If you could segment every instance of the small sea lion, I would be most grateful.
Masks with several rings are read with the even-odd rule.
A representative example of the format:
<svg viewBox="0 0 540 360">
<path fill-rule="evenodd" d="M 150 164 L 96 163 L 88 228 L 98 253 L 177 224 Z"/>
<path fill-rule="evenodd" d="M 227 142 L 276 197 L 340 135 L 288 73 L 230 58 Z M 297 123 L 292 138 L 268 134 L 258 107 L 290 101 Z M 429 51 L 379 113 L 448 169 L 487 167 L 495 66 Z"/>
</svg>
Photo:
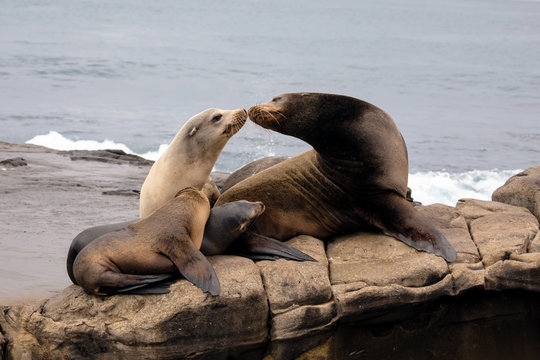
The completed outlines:
<svg viewBox="0 0 540 360">
<path fill-rule="evenodd" d="M 245 231 L 254 220 L 264 212 L 265 208 L 261 202 L 250 202 L 241 200 L 241 201 L 227 203 L 221 206 L 212 208 L 207 222 L 205 226 L 204 234 L 200 251 L 205 255 L 213 255 L 222 254 L 241 233 Z M 98 226 L 87 229 L 78 234 L 73 240 L 68 251 L 67 262 L 67 271 L 70 278 L 74 284 L 78 284 L 73 272 L 73 264 L 78 254 L 89 244 L 103 235 L 127 228 L 130 225 L 140 220 L 140 219 L 112 224 Z"/>
<path fill-rule="evenodd" d="M 186 187 L 193 187 L 201 191 L 209 178 L 210 173 L 219 155 L 229 139 L 243 126 L 247 118 L 247 112 L 243 109 L 231 110 L 207 109 L 189 119 L 178 132 L 167 149 L 152 166 L 141 188 L 140 201 L 140 217 L 143 218 L 149 215 L 174 196 L 176 192 Z"/>
<path fill-rule="evenodd" d="M 188 280 L 206 292 L 216 295 L 220 293 L 220 284 L 212 266 L 199 250 L 202 244 L 204 229 L 210 213 L 209 201 L 203 193 L 193 188 L 187 188 L 178 192 L 176 196 L 150 215 L 120 230 L 114 231 L 101 236 L 82 249 L 73 262 L 73 274 L 76 282 L 88 292 L 97 295 L 109 295 L 117 293 L 168 293 L 168 289 L 159 286 L 160 282 L 174 278 L 180 273 Z"/>
<path fill-rule="evenodd" d="M 249 110 L 249 118 L 262 127 L 301 139 L 312 145 L 313 149 L 271 167 L 240 182 L 224 192 L 218 199 L 216 206 L 241 199 L 264 202 L 266 210 L 241 237 L 241 246 L 253 253 L 273 254 L 267 248 L 268 239 L 287 240 L 297 235 L 304 234 L 324 239 L 337 235 L 375 227 L 417 249 L 441 256 L 450 262 L 455 260 L 457 255 L 453 247 L 435 226 L 406 200 L 408 173 L 408 161 L 406 145 L 400 132 L 391 117 L 381 109 L 364 101 L 346 96 L 315 93 L 290 93 L 277 96 L 265 104 L 252 106 Z"/>
</svg>

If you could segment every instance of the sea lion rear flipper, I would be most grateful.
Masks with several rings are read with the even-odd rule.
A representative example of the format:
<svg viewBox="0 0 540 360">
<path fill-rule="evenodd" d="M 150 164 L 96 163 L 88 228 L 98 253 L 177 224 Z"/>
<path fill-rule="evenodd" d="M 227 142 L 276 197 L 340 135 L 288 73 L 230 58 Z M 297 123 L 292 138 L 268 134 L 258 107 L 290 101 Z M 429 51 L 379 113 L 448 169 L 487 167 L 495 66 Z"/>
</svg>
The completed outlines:
<svg viewBox="0 0 540 360">
<path fill-rule="evenodd" d="M 163 280 L 156 283 L 148 284 L 141 284 L 129 287 L 119 289 L 116 291 L 120 294 L 137 294 L 141 295 L 146 294 L 162 294 L 171 293 L 169 288 L 175 281 L 175 279 L 171 280 Z M 177 276 L 175 273 L 175 277 Z"/>
<path fill-rule="evenodd" d="M 423 215 L 419 212 L 405 199 L 393 194 L 373 198 L 370 202 L 369 213 L 366 217 L 370 219 L 370 222 L 381 229 L 387 234 L 401 241 L 418 250 L 434 254 L 443 257 L 446 261 L 451 262 L 455 261 L 457 257 L 456 251 L 441 232 Z"/>
<path fill-rule="evenodd" d="M 282 258 L 290 260 L 303 261 L 311 261 L 315 262 L 318 261 L 306 254 L 294 248 L 275 239 L 251 232 L 250 230 L 241 235 L 238 239 L 234 241 L 228 252 L 255 260 L 274 260 Z"/>
<path fill-rule="evenodd" d="M 83 250 L 83 248 L 98 238 L 107 233 L 120 230 L 126 227 L 137 220 L 133 219 L 135 220 L 105 225 L 97 226 L 86 229 L 81 232 L 73 239 L 69 249 L 66 262 L 68 275 L 74 284 L 77 284 L 73 272 L 73 264 L 79 252 Z"/>
<path fill-rule="evenodd" d="M 220 291 L 220 285 L 219 280 L 212 266 L 205 256 L 189 242 L 186 247 L 187 251 L 183 252 L 163 253 L 172 260 L 182 275 L 189 281 L 204 291 L 209 292 L 213 295 L 219 295 Z"/>
<path fill-rule="evenodd" d="M 139 275 L 127 274 L 110 271 L 106 271 L 101 275 L 97 284 L 95 284 L 99 289 L 99 291 L 95 293 L 102 295 L 106 294 L 110 295 L 118 293 L 121 294 L 160 294 L 169 293 L 168 287 L 172 284 L 171 279 L 178 276 L 178 275 L 174 273 L 151 275 Z M 149 289 L 155 289 L 152 291 Z"/>
</svg>

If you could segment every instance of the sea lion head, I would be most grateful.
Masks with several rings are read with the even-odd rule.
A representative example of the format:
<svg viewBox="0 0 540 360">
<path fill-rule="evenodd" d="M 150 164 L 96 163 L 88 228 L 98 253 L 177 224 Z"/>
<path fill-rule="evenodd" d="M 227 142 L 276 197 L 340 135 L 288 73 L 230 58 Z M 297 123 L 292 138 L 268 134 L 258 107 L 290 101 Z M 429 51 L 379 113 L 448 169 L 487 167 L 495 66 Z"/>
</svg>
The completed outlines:
<svg viewBox="0 0 540 360">
<path fill-rule="evenodd" d="M 207 255 L 214 255 L 223 253 L 239 235 L 245 232 L 250 225 L 265 211 L 265 206 L 261 201 L 252 202 L 241 200 L 228 203 L 212 208 L 211 215 L 206 224 L 204 235 L 204 240 L 200 251 Z"/>
<path fill-rule="evenodd" d="M 188 120 L 182 129 L 186 140 L 195 139 L 199 142 L 204 139 L 204 141 L 221 142 L 226 143 L 228 139 L 241 129 L 247 118 L 247 113 L 245 109 L 227 110 L 212 108 L 203 111 Z"/>
<path fill-rule="evenodd" d="M 365 155 L 365 151 L 374 148 L 376 144 L 388 131 L 399 138 L 400 134 L 392 119 L 385 112 L 373 105 L 361 100 L 347 96 L 319 93 L 287 93 L 276 96 L 266 103 L 253 106 L 248 111 L 250 119 L 262 127 L 301 139 L 313 146 L 318 153 L 338 159 L 349 160 L 356 160 Z"/>
</svg>

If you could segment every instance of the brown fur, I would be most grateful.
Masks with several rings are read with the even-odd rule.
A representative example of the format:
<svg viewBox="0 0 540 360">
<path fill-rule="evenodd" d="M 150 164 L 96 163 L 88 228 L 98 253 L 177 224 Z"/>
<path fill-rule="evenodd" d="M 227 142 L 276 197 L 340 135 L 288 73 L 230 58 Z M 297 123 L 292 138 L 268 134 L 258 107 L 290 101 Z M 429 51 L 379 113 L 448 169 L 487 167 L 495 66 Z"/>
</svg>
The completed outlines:
<svg viewBox="0 0 540 360">
<path fill-rule="evenodd" d="M 78 254 L 73 265 L 74 278 L 88 292 L 98 295 L 108 295 L 135 287 L 143 287 L 170 277 L 178 272 L 204 290 L 215 294 L 219 293 L 219 283 L 213 269 L 199 249 L 202 243 L 204 228 L 210 212 L 209 200 L 198 189 L 186 188 L 178 193 L 173 199 L 147 217 L 129 225 L 123 229 L 105 234 L 89 244 Z"/>
<path fill-rule="evenodd" d="M 215 205 L 241 199 L 264 202 L 266 210 L 252 225 L 251 229 L 254 233 L 283 241 L 300 234 L 306 234 L 321 238 L 355 231 L 369 227 L 376 227 L 417 249 L 434 253 L 454 262 L 456 252 L 440 232 L 406 200 L 408 171 L 407 150 L 401 134 L 391 117 L 382 110 L 366 102 L 346 96 L 310 93 L 280 94 L 268 103 L 251 107 L 249 113 L 251 120 L 266 128 L 299 138 L 309 143 L 314 149 L 280 163 L 240 182 L 222 194 Z"/>
</svg>

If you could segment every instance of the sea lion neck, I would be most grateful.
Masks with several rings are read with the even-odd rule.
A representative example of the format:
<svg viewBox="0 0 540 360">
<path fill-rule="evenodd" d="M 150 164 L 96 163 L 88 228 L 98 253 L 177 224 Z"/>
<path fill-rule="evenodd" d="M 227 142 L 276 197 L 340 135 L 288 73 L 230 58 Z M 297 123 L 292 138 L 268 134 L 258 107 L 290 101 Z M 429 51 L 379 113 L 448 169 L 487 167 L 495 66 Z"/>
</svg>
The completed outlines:
<svg viewBox="0 0 540 360">
<path fill-rule="evenodd" d="M 352 160 L 341 159 L 321 154 L 315 151 L 314 160 L 317 164 L 318 169 L 324 176 L 335 184 L 342 188 L 347 189 L 351 197 L 356 197 L 360 198 L 369 193 L 383 192 L 389 190 L 394 191 L 394 186 L 388 186 L 382 181 L 380 181 L 382 174 L 375 164 L 368 161 Z"/>
</svg>

